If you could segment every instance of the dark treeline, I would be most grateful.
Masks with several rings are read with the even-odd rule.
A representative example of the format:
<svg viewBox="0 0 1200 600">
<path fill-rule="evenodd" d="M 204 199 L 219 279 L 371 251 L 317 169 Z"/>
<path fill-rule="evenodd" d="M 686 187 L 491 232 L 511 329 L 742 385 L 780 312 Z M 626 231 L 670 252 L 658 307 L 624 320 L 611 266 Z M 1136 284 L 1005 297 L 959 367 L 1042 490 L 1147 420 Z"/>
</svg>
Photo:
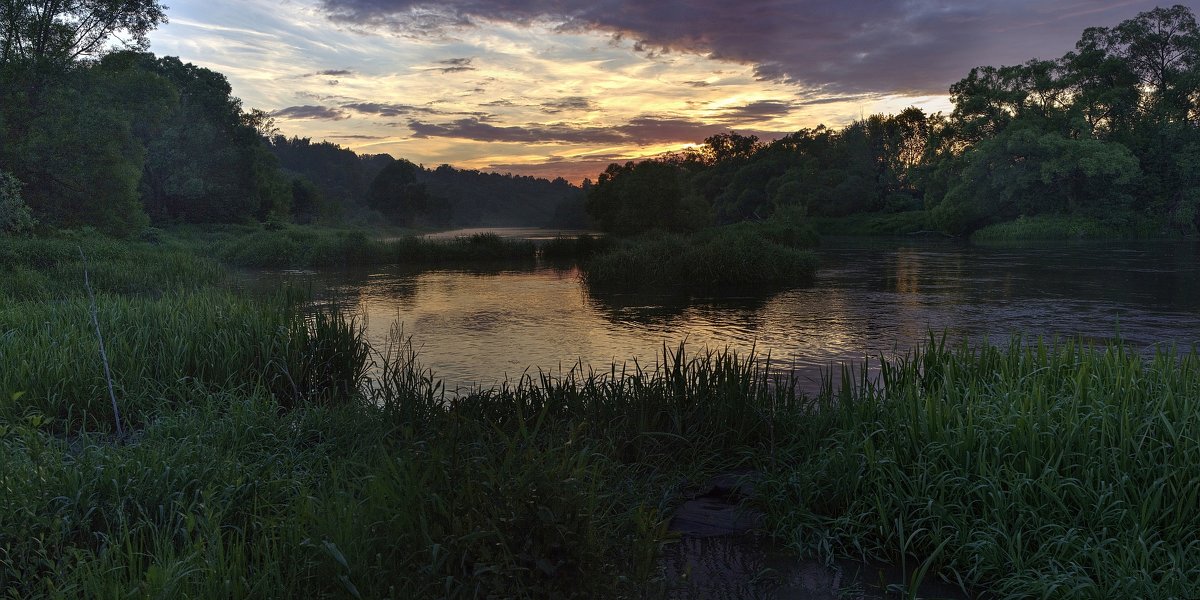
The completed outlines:
<svg viewBox="0 0 1200 600">
<path fill-rule="evenodd" d="M 822 126 L 800 131 L 769 143 L 731 133 L 710 137 L 698 148 L 635 164 L 610 165 L 587 196 L 588 210 L 606 230 L 629 233 L 650 229 L 685 229 L 766 217 L 783 209 L 826 217 L 927 211 L 923 219 L 907 220 L 958 235 L 1022 217 L 1057 216 L 1081 217 L 1101 223 L 1111 231 L 1195 235 L 1200 221 L 1200 35 L 1192 10 L 1182 5 L 1148 11 L 1115 27 L 1087 29 L 1073 51 L 1056 60 L 1033 60 L 1018 66 L 976 68 L 949 89 L 955 108 L 950 115 L 929 115 L 914 107 L 895 115 L 874 115 L 836 131 Z"/>
<path fill-rule="evenodd" d="M 0 231 L 26 230 L 38 222 L 57 227 L 89 226 L 117 235 L 130 235 L 151 224 L 276 222 L 382 224 L 408 226 L 549 225 L 582 215 L 582 191 L 566 182 L 458 170 L 446 165 L 430 171 L 387 155 L 359 155 L 333 144 L 280 136 L 267 112 L 245 109 L 222 74 L 168 57 L 146 54 L 147 34 L 165 20 L 164 7 L 152 0 L 117 2 L 38 2 L 0 0 Z M 110 43 L 119 38 L 128 48 L 113 52 Z"/>
<path fill-rule="evenodd" d="M 329 142 L 314 142 L 307 138 L 273 135 L 268 144 L 286 173 L 298 180 L 294 185 L 306 187 L 305 193 L 293 195 L 293 212 L 299 222 L 348 219 L 359 221 L 380 215 L 393 224 L 445 227 L 490 226 L 586 226 L 582 190 L 559 178 L 552 181 L 526 176 L 482 172 L 443 165 L 431 169 L 386 155 L 361 155 Z"/>
</svg>

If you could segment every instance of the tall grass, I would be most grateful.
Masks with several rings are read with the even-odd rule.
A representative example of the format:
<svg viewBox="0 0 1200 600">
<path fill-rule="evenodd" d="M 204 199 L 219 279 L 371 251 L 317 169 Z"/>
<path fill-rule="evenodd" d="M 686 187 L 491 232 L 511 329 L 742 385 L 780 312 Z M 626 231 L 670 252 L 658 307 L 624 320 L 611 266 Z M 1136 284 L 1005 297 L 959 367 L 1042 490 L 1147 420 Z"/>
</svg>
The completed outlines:
<svg viewBox="0 0 1200 600">
<path fill-rule="evenodd" d="M 405 236 L 381 241 L 360 230 L 331 230 L 308 227 L 288 227 L 280 230 L 263 230 L 240 235 L 223 236 L 207 242 L 222 261 L 233 266 L 268 268 L 300 268 L 388 264 L 423 265 L 501 260 L 508 261 L 534 261 L 537 247 L 531 241 L 506 239 L 496 234 L 478 234 L 447 240 L 431 240 L 416 236 Z"/>
<path fill-rule="evenodd" d="M 1074 342 L 948 347 L 933 339 L 901 360 L 883 361 L 879 386 L 845 376 L 839 392 L 830 384 L 805 436 L 794 438 L 793 463 L 776 466 L 767 489 L 776 533 L 800 551 L 849 554 L 930 567 L 930 572 L 1001 598 L 1186 598 L 1200 590 L 1200 510 L 1200 357 L 1161 351 L 1149 359 L 1118 344 L 1095 348 Z"/>
<path fill-rule="evenodd" d="M 810 282 L 818 266 L 815 255 L 804 249 L 816 245 L 816 237 L 807 226 L 768 222 L 763 224 L 746 223 L 711 229 L 687 235 L 663 233 L 649 234 L 619 242 L 613 247 L 594 256 L 584 263 L 584 281 L 596 290 L 637 290 L 678 288 L 701 289 L 747 286 L 780 286 Z"/>
</svg>

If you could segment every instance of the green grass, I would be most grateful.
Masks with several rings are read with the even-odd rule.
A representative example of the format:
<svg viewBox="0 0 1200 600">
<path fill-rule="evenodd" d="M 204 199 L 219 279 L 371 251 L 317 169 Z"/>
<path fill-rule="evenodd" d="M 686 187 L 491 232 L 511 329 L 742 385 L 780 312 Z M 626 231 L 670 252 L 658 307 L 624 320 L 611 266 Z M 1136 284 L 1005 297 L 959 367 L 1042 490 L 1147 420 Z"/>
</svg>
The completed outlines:
<svg viewBox="0 0 1200 600">
<path fill-rule="evenodd" d="M 775 533 L 799 551 L 871 557 L 912 567 L 924 565 L 933 573 L 1000 598 L 1186 598 L 1200 588 L 1200 510 L 1200 356 L 1159 351 L 1151 360 L 1117 344 L 1094 348 L 1074 342 L 968 346 L 952 349 L 935 339 L 905 358 L 882 363 L 882 384 L 874 387 L 846 376 L 838 393 L 831 383 L 811 418 L 809 432 L 792 440 L 787 463 L 775 462 L 765 491 Z"/>
<path fill-rule="evenodd" d="M 1079 240 L 1118 239 L 1122 237 L 1121 232 L 1116 228 L 1105 224 L 1096 219 L 1074 216 L 1039 216 L 1035 217 L 1025 217 L 1015 220 L 988 226 L 974 232 L 970 238 L 974 241 L 988 242 L 999 241 L 1050 240 Z"/>
<path fill-rule="evenodd" d="M 928 211 L 907 211 L 894 213 L 861 213 L 844 217 L 809 217 L 809 221 L 817 232 L 823 235 L 861 236 L 886 236 L 936 232 L 936 227 L 932 226 Z"/>
<path fill-rule="evenodd" d="M 260 230 L 207 238 L 198 235 L 193 243 L 208 249 L 224 263 L 235 266 L 261 268 L 307 268 L 387 264 L 419 266 L 490 261 L 523 261 L 532 264 L 537 254 L 537 246 L 531 241 L 506 239 L 494 234 L 480 234 L 448 240 L 430 240 L 414 235 L 406 235 L 383 240 L 364 230 L 339 230 L 310 227 L 290 226 L 275 230 Z"/>
<path fill-rule="evenodd" d="M 596 254 L 584 263 L 584 280 L 593 290 L 604 291 L 616 290 L 625 291 L 681 288 L 703 290 L 748 286 L 783 286 L 803 284 L 811 281 L 817 266 L 815 254 L 805 249 L 816 245 L 817 239 L 808 226 L 769 221 L 764 223 L 744 223 L 705 230 L 687 235 L 664 233 L 654 233 L 615 242 L 611 248 Z"/>
</svg>

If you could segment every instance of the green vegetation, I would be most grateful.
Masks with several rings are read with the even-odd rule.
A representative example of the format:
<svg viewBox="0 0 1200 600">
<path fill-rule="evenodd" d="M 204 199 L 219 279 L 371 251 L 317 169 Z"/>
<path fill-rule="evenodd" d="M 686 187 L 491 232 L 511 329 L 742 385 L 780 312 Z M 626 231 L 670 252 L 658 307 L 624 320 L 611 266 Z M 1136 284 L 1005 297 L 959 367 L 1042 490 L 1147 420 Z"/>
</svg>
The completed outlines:
<svg viewBox="0 0 1200 600">
<path fill-rule="evenodd" d="M 924 233 L 937 233 L 937 229 L 931 224 L 928 211 L 907 211 L 895 213 L 861 213 L 843 217 L 814 217 L 809 221 L 813 228 L 823 235 L 873 236 L 906 235 Z"/>
<path fill-rule="evenodd" d="M 1038 216 L 1034 217 L 1023 217 L 1012 221 L 991 225 L 978 230 L 970 236 L 973 241 L 988 242 L 999 241 L 1042 240 L 1086 240 L 1163 237 L 1166 232 L 1156 228 L 1153 221 L 1143 220 L 1139 223 L 1131 223 L 1124 227 L 1118 227 L 1102 220 L 1080 216 Z"/>
<path fill-rule="evenodd" d="M 922 227 L 959 236 L 1022 217 L 1095 225 L 1078 228 L 1039 227 L 1029 235 L 1170 236 L 1196 236 L 1200 222 L 1200 127 L 1200 31 L 1191 8 L 1180 5 L 1147 11 L 1112 28 L 1087 28 L 1073 51 L 1056 60 L 1034 60 L 1015 66 L 976 68 L 950 89 L 953 113 L 928 115 L 914 107 L 893 115 L 874 115 L 836 131 L 819 125 L 764 144 L 753 136 L 722 134 L 707 138 L 701 146 L 641 163 L 609 166 L 588 194 L 587 209 L 605 231 L 632 233 L 658 228 L 684 230 L 767 217 L 786 207 L 802 206 L 812 218 L 836 228 L 822 233 L 910 233 L 907 214 L 924 221 Z M 845 216 L 849 221 L 821 221 Z"/>
<path fill-rule="evenodd" d="M 584 262 L 584 280 L 589 287 L 596 291 L 661 290 L 679 288 L 691 290 L 711 290 L 725 287 L 797 285 L 811 281 L 818 265 L 815 255 L 805 249 L 817 245 L 817 237 L 811 228 L 794 220 L 778 218 L 761 223 L 747 222 L 685 234 L 667 233 L 650 233 L 613 242 L 611 247 Z"/>
<path fill-rule="evenodd" d="M 927 566 L 929 572 L 985 590 L 994 598 L 1181 598 L 1193 595 L 1200 584 L 1200 548 L 1194 540 L 1200 517 L 1194 509 L 1200 490 L 1200 411 L 1200 355 L 1159 351 L 1150 360 L 1116 343 L 1096 348 L 1073 342 L 1054 344 L 1014 340 L 1008 346 L 946 347 L 943 340 L 934 340 L 899 360 L 883 361 L 880 384 L 870 385 L 844 374 L 840 392 L 829 382 L 791 445 L 776 454 L 764 492 L 775 533 L 799 551 L 873 557 L 912 567 Z"/>
<path fill-rule="evenodd" d="M 265 230 L 225 238 L 215 243 L 216 253 L 224 263 L 242 267 L 305 268 L 328 266 L 376 265 L 391 264 L 421 266 L 497 260 L 533 262 L 538 248 L 533 242 L 506 239 L 494 234 L 478 234 L 447 240 L 429 240 L 412 234 L 384 241 L 372 238 L 363 230 L 340 230 L 298 227 L 286 227 L 278 230 Z"/>
</svg>

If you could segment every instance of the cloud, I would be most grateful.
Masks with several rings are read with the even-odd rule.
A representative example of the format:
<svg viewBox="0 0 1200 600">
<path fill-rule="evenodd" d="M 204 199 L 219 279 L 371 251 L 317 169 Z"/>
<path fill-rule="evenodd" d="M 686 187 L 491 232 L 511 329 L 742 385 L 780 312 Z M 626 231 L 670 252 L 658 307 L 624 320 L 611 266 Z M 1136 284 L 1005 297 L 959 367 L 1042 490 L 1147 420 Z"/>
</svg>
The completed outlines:
<svg viewBox="0 0 1200 600">
<path fill-rule="evenodd" d="M 429 70 L 439 71 L 443 74 L 478 70 L 474 67 L 470 65 L 474 59 L 467 57 L 461 58 L 453 58 L 437 61 L 437 64 L 445 65 L 441 67 L 436 67 Z"/>
<path fill-rule="evenodd" d="M 439 124 L 412 119 L 407 123 L 415 138 L 453 138 L 492 143 L 499 142 L 535 144 L 632 144 L 644 146 L 656 144 L 698 142 L 709 136 L 729 130 L 725 124 L 712 124 L 686 118 L 654 116 L 640 116 L 625 124 L 611 127 L 602 127 L 564 123 L 554 124 L 527 124 L 520 126 L 502 126 L 484 122 L 477 118 L 466 118 Z M 755 131 L 741 130 L 739 133 L 757 135 L 765 139 L 779 137 L 787 132 Z"/>
<path fill-rule="evenodd" d="M 350 76 L 355 74 L 354 71 L 347 69 L 329 69 L 327 70 L 323 70 L 316 73 L 313 75 L 330 76 Z"/>
<path fill-rule="evenodd" d="M 342 108 L 353 110 L 360 113 L 380 116 L 383 117 L 395 117 L 409 115 L 416 112 L 427 113 L 431 113 L 436 112 L 428 107 L 422 107 L 404 104 L 381 103 L 373 102 L 358 102 L 354 103 L 343 104 Z"/>
<path fill-rule="evenodd" d="M 484 122 L 476 118 L 465 118 L 442 124 L 428 123 L 413 119 L 409 121 L 408 125 L 415 138 L 431 138 L 440 137 L 466 139 L 484 142 L 515 142 L 532 144 L 549 143 L 617 143 L 625 141 L 625 137 L 610 129 L 589 127 L 578 127 L 567 125 L 545 125 L 531 124 L 523 126 L 499 126 Z"/>
<path fill-rule="evenodd" d="M 752 122 L 787 116 L 793 111 L 796 106 L 793 102 L 774 100 L 762 100 L 739 106 L 720 109 L 717 115 L 721 120 L 728 122 Z"/>
<path fill-rule="evenodd" d="M 653 53 L 682 52 L 751 65 L 758 79 L 785 82 L 841 94 L 873 92 L 940 95 L 972 67 L 984 64 L 1015 64 L 1035 57 L 1054 58 L 1069 50 L 1087 26 L 1114 24 L 1156 4 L 1151 0 L 1078 0 L 1070 3 L 1041 0 L 918 0 L 894 1 L 862 0 L 764 0 L 744 2 L 677 0 L 443 0 L 321 0 L 331 19 L 355 26 L 388 30 L 409 35 L 444 35 L 446 31 L 483 26 L 488 22 L 553 23 L 561 31 L 593 31 L 634 42 L 634 48 Z"/>
<path fill-rule="evenodd" d="M 286 119 L 295 119 L 342 120 L 350 118 L 350 115 L 339 109 L 322 106 L 310 105 L 293 106 L 277 110 L 271 113 L 271 116 Z"/>
<path fill-rule="evenodd" d="M 550 114 L 555 114 L 567 111 L 591 111 L 596 109 L 595 105 L 590 99 L 580 96 L 568 96 L 545 102 L 540 105 L 543 112 Z"/>
</svg>

